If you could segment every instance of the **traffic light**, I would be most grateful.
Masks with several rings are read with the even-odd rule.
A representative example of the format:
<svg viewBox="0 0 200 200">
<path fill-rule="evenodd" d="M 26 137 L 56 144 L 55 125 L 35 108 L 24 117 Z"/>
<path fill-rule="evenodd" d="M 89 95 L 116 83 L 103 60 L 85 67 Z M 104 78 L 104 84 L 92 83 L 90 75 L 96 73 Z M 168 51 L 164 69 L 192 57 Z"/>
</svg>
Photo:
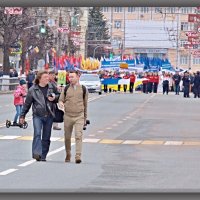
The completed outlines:
<svg viewBox="0 0 200 200">
<path fill-rule="evenodd" d="M 45 21 L 43 19 L 41 23 L 43 24 L 40 26 L 40 32 L 41 34 L 45 34 L 46 32 Z"/>
</svg>

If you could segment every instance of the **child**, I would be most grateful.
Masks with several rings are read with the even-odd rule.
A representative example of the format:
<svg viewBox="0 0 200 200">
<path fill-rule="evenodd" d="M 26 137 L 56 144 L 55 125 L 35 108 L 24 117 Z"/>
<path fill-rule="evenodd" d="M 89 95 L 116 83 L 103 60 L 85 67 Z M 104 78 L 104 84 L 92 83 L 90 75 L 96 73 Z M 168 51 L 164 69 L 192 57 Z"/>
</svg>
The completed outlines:
<svg viewBox="0 0 200 200">
<path fill-rule="evenodd" d="M 17 125 L 18 124 L 17 121 L 19 116 L 20 116 L 22 109 L 22 107 L 24 103 L 24 98 L 26 95 L 26 81 L 22 79 L 22 80 L 19 81 L 19 85 L 18 85 L 16 90 L 14 92 L 14 104 L 16 108 L 16 114 L 14 118 L 13 125 Z"/>
</svg>

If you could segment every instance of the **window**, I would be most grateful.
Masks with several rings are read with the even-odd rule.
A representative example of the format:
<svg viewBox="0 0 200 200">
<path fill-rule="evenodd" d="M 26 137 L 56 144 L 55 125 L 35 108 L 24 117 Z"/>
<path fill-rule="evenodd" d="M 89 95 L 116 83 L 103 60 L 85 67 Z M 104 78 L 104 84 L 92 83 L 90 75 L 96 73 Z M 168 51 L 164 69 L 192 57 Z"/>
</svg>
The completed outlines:
<svg viewBox="0 0 200 200">
<path fill-rule="evenodd" d="M 118 28 L 116 29 L 121 28 L 121 21 L 114 21 L 114 28 Z"/>
<path fill-rule="evenodd" d="M 149 12 L 149 8 L 147 7 L 141 7 L 140 11 L 141 9 L 141 13 L 148 13 Z"/>
<path fill-rule="evenodd" d="M 189 12 L 189 8 L 188 7 L 184 7 L 181 9 L 181 13 L 186 14 L 190 13 Z"/>
<path fill-rule="evenodd" d="M 193 64 L 200 64 L 200 58 L 193 58 Z"/>
<path fill-rule="evenodd" d="M 114 7 L 114 12 L 118 12 L 116 13 L 121 12 L 123 11 L 122 7 Z"/>
<path fill-rule="evenodd" d="M 188 22 L 181 22 L 181 30 L 184 31 L 188 31 Z"/>
<path fill-rule="evenodd" d="M 109 7 L 102 7 L 102 12 L 109 12 Z"/>
<path fill-rule="evenodd" d="M 180 43 L 180 47 L 184 47 L 185 44 L 188 44 L 188 41 L 186 40 L 181 40 Z"/>
<path fill-rule="evenodd" d="M 162 13 L 162 8 L 160 7 L 155 7 L 155 13 Z"/>
<path fill-rule="evenodd" d="M 168 7 L 167 9 L 167 13 L 175 13 L 176 12 L 176 8 L 174 7 Z"/>
<path fill-rule="evenodd" d="M 180 59 L 180 65 L 184 65 L 188 64 L 188 56 L 181 56 Z"/>
<path fill-rule="evenodd" d="M 128 7 L 128 12 L 135 12 L 136 11 L 135 7 Z"/>
</svg>

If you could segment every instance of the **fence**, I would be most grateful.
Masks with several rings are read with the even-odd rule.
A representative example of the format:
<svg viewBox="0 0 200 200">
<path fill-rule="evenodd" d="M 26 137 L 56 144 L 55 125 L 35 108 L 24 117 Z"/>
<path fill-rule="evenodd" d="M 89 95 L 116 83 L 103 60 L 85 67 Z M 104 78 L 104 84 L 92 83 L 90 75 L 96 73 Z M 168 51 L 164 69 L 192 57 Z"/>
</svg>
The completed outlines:
<svg viewBox="0 0 200 200">
<path fill-rule="evenodd" d="M 0 77 L 0 91 L 12 91 L 16 89 L 16 87 L 19 83 L 19 80 L 23 77 L 19 78 L 21 77 L 14 77 L 10 78 L 9 76 L 2 76 L 4 77 Z"/>
</svg>

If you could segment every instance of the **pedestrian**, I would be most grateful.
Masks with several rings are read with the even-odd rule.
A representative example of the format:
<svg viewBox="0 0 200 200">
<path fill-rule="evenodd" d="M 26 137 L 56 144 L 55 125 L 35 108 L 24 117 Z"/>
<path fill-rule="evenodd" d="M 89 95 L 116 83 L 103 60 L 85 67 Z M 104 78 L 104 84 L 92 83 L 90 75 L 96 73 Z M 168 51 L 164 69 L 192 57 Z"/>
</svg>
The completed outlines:
<svg viewBox="0 0 200 200">
<path fill-rule="evenodd" d="M 24 105 L 21 114 L 20 118 L 20 122 L 22 125 L 25 121 L 25 117 L 29 110 L 32 105 L 33 121 L 34 133 L 32 147 L 32 157 L 38 161 L 46 161 L 46 157 L 49 150 L 50 144 L 51 131 L 53 122 L 54 114 L 55 103 L 57 103 L 58 102 L 59 94 L 49 81 L 49 75 L 47 71 L 45 71 L 41 70 L 40 72 L 39 70 L 35 79 L 35 83 L 28 91 Z"/>
<path fill-rule="evenodd" d="M 130 90 L 129 88 L 130 93 L 133 93 L 135 80 L 136 80 L 136 76 L 134 72 L 132 72 L 130 76 Z"/>
<path fill-rule="evenodd" d="M 58 89 L 57 83 L 56 80 L 56 75 L 55 71 L 50 71 L 49 74 L 49 80 L 50 82 L 53 86 L 54 87 Z M 61 129 L 58 125 L 58 123 L 54 122 L 53 123 L 53 130 L 61 130 Z"/>
<path fill-rule="evenodd" d="M 127 71 L 123 77 L 123 79 L 130 79 L 130 76 L 128 72 Z M 123 87 L 125 94 L 127 89 L 127 84 L 123 84 Z"/>
<path fill-rule="evenodd" d="M 175 95 L 179 95 L 180 87 L 181 76 L 179 75 L 179 71 L 176 71 L 176 72 L 173 76 L 174 85 Z"/>
<path fill-rule="evenodd" d="M 30 73 L 28 73 L 26 78 L 28 89 L 32 86 L 35 78 L 35 75 L 31 69 L 29 72 Z"/>
<path fill-rule="evenodd" d="M 24 104 L 24 100 L 26 96 L 26 81 L 22 79 L 19 82 L 19 84 L 14 92 L 14 104 L 16 109 L 16 113 L 14 118 L 13 125 L 18 125 L 18 118 L 20 117 L 23 105 Z"/>
<path fill-rule="evenodd" d="M 147 72 L 146 71 L 143 75 L 142 81 L 143 89 L 143 93 L 147 93 L 146 94 L 148 93 L 147 87 L 148 81 L 149 81 Z"/>
<path fill-rule="evenodd" d="M 163 96 L 165 93 L 165 91 L 168 96 L 169 89 L 169 85 L 170 79 L 169 74 L 165 73 L 163 79 Z"/>
<path fill-rule="evenodd" d="M 59 99 L 59 105 L 64 108 L 65 113 L 64 114 L 64 121 L 65 143 L 66 155 L 65 162 L 70 162 L 71 156 L 71 138 L 73 127 L 75 131 L 76 152 L 75 159 L 76 164 L 81 163 L 82 145 L 83 126 L 86 124 L 87 115 L 88 93 L 88 92 L 84 86 L 80 85 L 79 80 L 79 75 L 77 71 L 71 71 L 70 70 L 69 75 L 70 84 L 67 90 L 67 92 L 65 88 L 62 92 Z"/>
<path fill-rule="evenodd" d="M 148 74 L 148 78 L 149 80 L 147 84 L 147 87 L 148 93 L 152 93 L 153 85 L 154 77 L 152 72 L 149 72 Z"/>
<path fill-rule="evenodd" d="M 194 78 L 193 87 L 194 98 L 198 97 L 199 99 L 200 97 L 200 73 L 198 70 Z"/>
<path fill-rule="evenodd" d="M 153 92 L 156 93 L 157 93 L 158 86 L 159 82 L 159 77 L 158 72 L 155 72 L 153 76 Z"/>
<path fill-rule="evenodd" d="M 189 73 L 187 72 L 185 72 L 183 78 L 182 77 L 183 85 L 184 98 L 188 97 L 187 98 L 191 97 L 189 95 L 190 89 L 190 85 L 191 79 L 190 81 Z"/>
<path fill-rule="evenodd" d="M 103 76 L 103 78 L 106 82 L 106 78 L 107 79 L 111 78 L 110 77 L 108 73 L 109 72 L 105 72 Z M 107 93 L 108 91 L 108 84 L 106 83 L 102 86 L 104 87 L 104 92 Z"/>
</svg>

